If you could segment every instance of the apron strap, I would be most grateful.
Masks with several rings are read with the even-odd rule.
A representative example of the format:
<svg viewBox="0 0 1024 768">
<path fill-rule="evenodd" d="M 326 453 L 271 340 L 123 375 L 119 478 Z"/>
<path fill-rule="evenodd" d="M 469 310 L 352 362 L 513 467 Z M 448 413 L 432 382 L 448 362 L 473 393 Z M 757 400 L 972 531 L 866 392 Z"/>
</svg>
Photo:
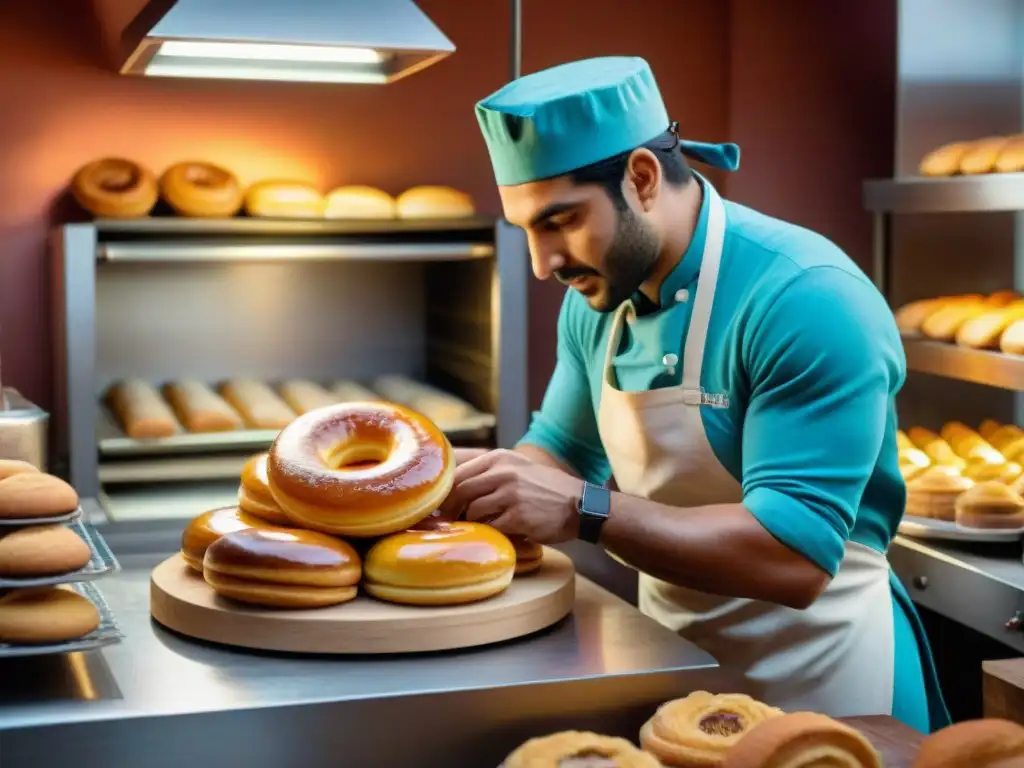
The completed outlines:
<svg viewBox="0 0 1024 768">
<path fill-rule="evenodd" d="M 605 355 L 603 376 L 606 384 L 614 389 L 618 389 L 613 366 L 614 358 L 617 353 L 622 334 L 622 324 L 627 314 L 633 310 L 632 300 L 625 300 L 616 310 L 613 316 L 611 329 Z"/>
</svg>

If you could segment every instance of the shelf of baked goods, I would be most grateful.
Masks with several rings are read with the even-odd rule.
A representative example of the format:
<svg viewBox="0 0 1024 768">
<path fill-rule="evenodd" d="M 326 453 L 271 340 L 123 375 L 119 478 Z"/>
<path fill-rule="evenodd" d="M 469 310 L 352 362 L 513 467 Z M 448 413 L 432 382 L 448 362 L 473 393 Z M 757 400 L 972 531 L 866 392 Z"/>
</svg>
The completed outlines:
<svg viewBox="0 0 1024 768">
<path fill-rule="evenodd" d="M 1016 541 L 1024 534 L 1024 428 L 987 419 L 976 430 L 959 421 L 949 421 L 937 432 L 918 426 L 897 433 L 900 470 L 907 484 L 907 503 L 905 516 L 900 526 L 900 533 L 931 538 L 982 541 Z"/>
<path fill-rule="evenodd" d="M 932 213 L 1018 211 L 1024 209 L 1024 135 L 987 137 L 969 141 L 959 141 L 944 145 L 926 154 L 919 164 L 919 176 L 890 179 L 878 179 L 865 182 L 863 190 L 863 203 L 868 210 L 880 213 Z"/>
<path fill-rule="evenodd" d="M 1024 298 L 1012 291 L 1000 291 L 989 295 L 968 294 L 917 300 L 901 307 L 894 313 L 903 340 L 908 369 L 915 371 L 1012 390 L 1024 390 Z"/>
</svg>

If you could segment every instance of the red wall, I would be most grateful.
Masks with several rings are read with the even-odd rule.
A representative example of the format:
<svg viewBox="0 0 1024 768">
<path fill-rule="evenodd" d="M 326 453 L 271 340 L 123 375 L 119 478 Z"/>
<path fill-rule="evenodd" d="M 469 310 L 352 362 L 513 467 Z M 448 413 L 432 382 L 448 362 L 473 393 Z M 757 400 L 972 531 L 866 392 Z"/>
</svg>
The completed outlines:
<svg viewBox="0 0 1024 768">
<path fill-rule="evenodd" d="M 507 79 L 508 14 L 506 1 L 419 0 L 421 8 L 456 42 L 457 54 L 420 74 L 386 87 L 317 86 L 288 84 L 155 81 L 118 76 L 104 58 L 105 47 L 142 4 L 142 0 L 51 0 L 47 3 L 0 3 L 0 157 L 0 357 L 3 379 L 45 406 L 51 401 L 50 332 L 45 244 L 49 228 L 64 216 L 58 203 L 71 173 L 89 159 L 108 154 L 128 155 L 157 169 L 184 158 L 209 158 L 233 168 L 244 180 L 277 175 L 306 179 L 327 188 L 342 183 L 370 183 L 396 193 L 416 183 L 448 183 L 472 193 L 483 211 L 498 214 L 498 201 L 471 105 Z M 525 2 L 524 72 L 591 55 L 639 54 L 651 61 L 671 112 L 692 138 L 741 141 L 745 167 L 725 185 L 732 198 L 817 228 L 865 260 L 871 227 L 858 202 L 860 179 L 891 168 L 895 9 L 884 0 L 681 1 L 672 15 L 661 1 L 553 0 L 540 7 Z M 533 283 L 530 308 L 531 402 L 538 402 L 553 361 L 553 325 L 562 291 L 557 285 Z"/>
</svg>

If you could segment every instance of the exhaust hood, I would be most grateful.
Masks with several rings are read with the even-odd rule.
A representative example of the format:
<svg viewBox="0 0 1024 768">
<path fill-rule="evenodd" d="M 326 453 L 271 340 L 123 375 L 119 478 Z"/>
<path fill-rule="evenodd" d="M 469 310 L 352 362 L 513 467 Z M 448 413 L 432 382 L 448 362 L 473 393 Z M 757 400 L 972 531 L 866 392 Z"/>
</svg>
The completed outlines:
<svg viewBox="0 0 1024 768">
<path fill-rule="evenodd" d="M 427 67 L 455 51 L 454 45 L 411 0 L 175 0 L 152 0 L 132 22 L 122 37 L 122 74 L 155 77 L 204 78 L 333 83 L 389 83 Z"/>
</svg>

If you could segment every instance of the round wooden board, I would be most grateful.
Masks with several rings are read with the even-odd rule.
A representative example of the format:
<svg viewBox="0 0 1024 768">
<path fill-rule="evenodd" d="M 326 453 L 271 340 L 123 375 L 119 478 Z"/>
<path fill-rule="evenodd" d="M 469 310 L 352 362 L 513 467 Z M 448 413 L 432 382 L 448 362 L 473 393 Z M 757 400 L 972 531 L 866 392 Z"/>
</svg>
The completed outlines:
<svg viewBox="0 0 1024 768">
<path fill-rule="evenodd" d="M 312 610 L 265 609 L 230 601 L 215 594 L 198 573 L 191 570 L 178 553 L 157 566 L 151 575 L 151 616 L 160 624 L 183 635 L 212 642 L 271 651 L 325 654 L 377 654 L 425 652 L 480 646 L 525 636 L 554 624 L 572 611 L 575 597 L 575 572 L 571 559 L 557 551 L 546 547 L 542 566 L 537 572 L 516 577 L 508 589 L 493 598 L 463 606 L 439 607 L 402 606 L 378 601 L 361 593 L 355 600 L 338 606 Z"/>
</svg>

